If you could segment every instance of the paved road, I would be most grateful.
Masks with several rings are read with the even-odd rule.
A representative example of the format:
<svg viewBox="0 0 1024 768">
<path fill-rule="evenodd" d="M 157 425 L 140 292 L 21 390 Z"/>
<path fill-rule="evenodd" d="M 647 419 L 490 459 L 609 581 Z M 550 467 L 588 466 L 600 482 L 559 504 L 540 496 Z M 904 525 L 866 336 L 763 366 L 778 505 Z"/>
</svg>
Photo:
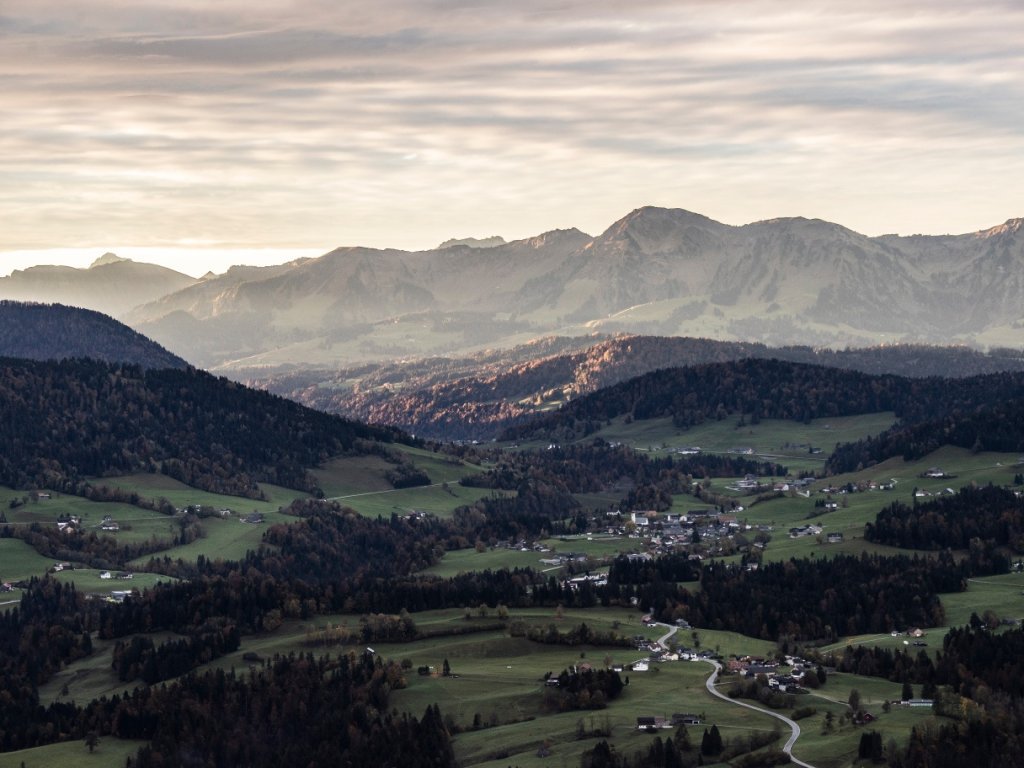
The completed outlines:
<svg viewBox="0 0 1024 768">
<path fill-rule="evenodd" d="M 764 713 L 782 721 L 790 727 L 791 735 L 781 750 L 789 755 L 793 763 L 804 768 L 815 768 L 814 766 L 799 759 L 792 755 L 791 751 L 800 734 L 800 727 L 797 722 L 777 712 L 747 703 L 736 699 L 732 699 L 718 691 L 715 685 L 722 668 L 718 662 L 711 660 L 706 660 L 715 668 L 706 682 L 707 690 L 713 695 L 729 703 Z"/>
<path fill-rule="evenodd" d="M 665 649 L 668 650 L 667 642 L 678 630 L 677 626 L 670 625 L 661 623 L 657 623 L 657 625 L 666 627 L 669 631 L 656 641 Z"/>
</svg>

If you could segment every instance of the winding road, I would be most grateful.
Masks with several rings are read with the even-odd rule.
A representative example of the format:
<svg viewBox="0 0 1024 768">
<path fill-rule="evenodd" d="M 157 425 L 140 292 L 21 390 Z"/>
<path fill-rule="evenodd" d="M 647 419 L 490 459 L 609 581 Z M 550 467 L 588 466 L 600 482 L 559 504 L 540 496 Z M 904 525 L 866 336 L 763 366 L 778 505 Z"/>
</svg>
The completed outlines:
<svg viewBox="0 0 1024 768">
<path fill-rule="evenodd" d="M 763 713 L 782 721 L 790 727 L 791 735 L 781 750 L 789 755 L 792 763 L 807 768 L 815 768 L 815 766 L 805 762 L 792 755 L 791 751 L 801 732 L 799 724 L 795 721 L 777 712 L 734 699 L 728 697 L 717 690 L 716 685 L 717 679 L 722 668 L 718 661 L 707 660 L 715 668 L 706 681 L 707 690 L 713 695 L 729 703 Z"/>
<path fill-rule="evenodd" d="M 790 727 L 791 735 L 781 750 L 790 757 L 793 764 L 807 768 L 816 768 L 816 767 L 793 756 L 791 751 L 801 732 L 799 724 L 795 721 L 777 712 L 728 697 L 717 690 L 716 685 L 718 677 L 722 669 L 721 663 L 707 658 L 705 661 L 715 667 L 706 682 L 706 687 L 709 693 L 731 704 L 763 713 L 782 721 Z M 668 648 L 667 641 L 677 632 L 678 627 L 659 622 L 658 626 L 666 627 L 669 631 L 657 641 L 663 648 Z"/>
</svg>

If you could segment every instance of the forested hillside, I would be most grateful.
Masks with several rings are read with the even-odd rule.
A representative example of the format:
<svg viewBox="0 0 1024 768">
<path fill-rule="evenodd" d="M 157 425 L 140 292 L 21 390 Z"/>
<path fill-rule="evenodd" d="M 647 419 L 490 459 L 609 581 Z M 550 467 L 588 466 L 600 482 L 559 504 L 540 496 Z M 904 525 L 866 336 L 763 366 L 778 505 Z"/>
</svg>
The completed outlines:
<svg viewBox="0 0 1024 768">
<path fill-rule="evenodd" d="M 39 360 L 58 360 L 66 358 L 91 358 L 110 362 L 135 364 L 147 369 L 164 368 L 186 368 L 187 363 L 158 344 L 108 316 L 92 310 L 55 304 L 51 305 L 0 301 L 0 357 L 12 357 Z"/>
<path fill-rule="evenodd" d="M 138 366 L 79 360 L 48 362 L 1 359 L 0 374 L 0 483 L 18 488 L 49 488 L 75 491 L 86 478 L 137 471 L 162 472 L 197 487 L 216 492 L 258 497 L 260 481 L 315 492 L 317 483 L 306 470 L 335 455 L 372 450 L 371 441 L 400 439 L 397 431 L 372 428 L 312 410 L 268 393 L 256 391 L 194 369 L 145 370 Z"/>
<path fill-rule="evenodd" d="M 892 411 L 907 424 L 925 422 L 941 415 L 978 409 L 989 403 L 1006 403 L 1024 394 L 1024 373 L 1003 373 L 959 379 L 924 378 L 914 379 L 890 375 L 874 376 L 857 372 L 780 361 L 752 360 L 656 371 L 577 399 L 557 411 L 506 431 L 503 436 L 509 439 L 537 438 L 566 439 L 594 431 L 610 418 L 625 417 L 638 420 L 670 416 L 677 427 L 683 429 L 713 419 L 742 416 L 756 422 L 764 418 L 802 420 Z"/>
<path fill-rule="evenodd" d="M 997 386 L 989 398 L 983 397 L 984 387 L 979 390 L 976 398 L 950 403 L 946 411 L 940 397 L 932 401 L 933 411 L 919 415 L 918 420 L 907 419 L 878 435 L 838 447 L 829 462 L 829 469 L 835 472 L 848 471 L 896 456 L 913 459 L 922 457 L 944 445 L 952 445 L 977 451 L 1024 452 L 1024 434 L 1020 433 L 1024 420 L 1024 386 L 1015 383 L 1017 376 L 1007 380 L 1008 387 L 1001 386 L 995 381 L 986 382 Z"/>
<path fill-rule="evenodd" d="M 622 335 L 612 338 L 588 337 L 548 337 L 506 350 L 484 352 L 464 358 L 434 357 L 411 361 L 375 363 L 332 370 L 234 371 L 231 376 L 318 409 L 369 422 L 397 426 L 423 437 L 443 439 L 485 439 L 565 400 L 571 400 L 651 371 L 752 358 L 773 359 L 845 369 L 876 375 L 892 374 L 916 378 L 933 376 L 962 377 L 1024 369 L 1024 356 L 1017 350 L 994 350 L 984 353 L 969 348 L 904 344 L 835 350 L 798 346 L 771 347 L 761 343 L 713 340 L 701 338 Z"/>
</svg>

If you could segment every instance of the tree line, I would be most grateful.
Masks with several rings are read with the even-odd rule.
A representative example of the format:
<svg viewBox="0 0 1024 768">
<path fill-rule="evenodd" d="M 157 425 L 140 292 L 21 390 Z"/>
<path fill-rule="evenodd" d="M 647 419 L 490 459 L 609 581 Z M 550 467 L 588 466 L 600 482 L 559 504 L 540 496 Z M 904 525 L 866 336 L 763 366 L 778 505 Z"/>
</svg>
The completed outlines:
<svg viewBox="0 0 1024 768">
<path fill-rule="evenodd" d="M 992 546 L 1006 548 L 1015 553 L 1024 552 L 1024 500 L 1009 489 L 989 485 L 980 487 L 966 486 L 953 495 L 945 495 L 910 505 L 903 502 L 895 502 L 882 509 L 877 515 L 874 523 L 868 523 L 865 528 L 865 540 L 909 549 L 934 550 L 946 548 L 966 550 L 986 541 Z M 1002 554 L 999 566 L 994 572 L 1007 572 L 1009 565 L 1006 556 Z M 980 576 L 984 571 L 977 567 L 974 572 Z"/>
</svg>

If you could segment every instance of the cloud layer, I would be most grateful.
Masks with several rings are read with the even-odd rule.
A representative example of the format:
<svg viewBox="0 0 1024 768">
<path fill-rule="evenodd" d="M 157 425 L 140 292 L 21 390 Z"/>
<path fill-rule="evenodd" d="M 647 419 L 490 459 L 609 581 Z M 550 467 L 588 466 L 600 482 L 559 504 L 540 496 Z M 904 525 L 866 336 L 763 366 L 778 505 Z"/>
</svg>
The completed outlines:
<svg viewBox="0 0 1024 768">
<path fill-rule="evenodd" d="M 712 1 L 468 2 L 410 0 L 372 4 L 323 0 L 194 2 L 190 0 L 6 0 L 0 11 L 0 62 L 5 116 L 0 133 L 0 250 L 80 246 L 329 247 L 352 244 L 424 248 L 452 236 L 501 234 L 513 238 L 568 225 L 595 232 L 636 206 L 654 204 L 689 208 L 733 224 L 788 214 L 823 217 L 869 233 L 967 232 L 1024 212 L 1024 10 L 1017 2 L 838 2 Z"/>
</svg>

